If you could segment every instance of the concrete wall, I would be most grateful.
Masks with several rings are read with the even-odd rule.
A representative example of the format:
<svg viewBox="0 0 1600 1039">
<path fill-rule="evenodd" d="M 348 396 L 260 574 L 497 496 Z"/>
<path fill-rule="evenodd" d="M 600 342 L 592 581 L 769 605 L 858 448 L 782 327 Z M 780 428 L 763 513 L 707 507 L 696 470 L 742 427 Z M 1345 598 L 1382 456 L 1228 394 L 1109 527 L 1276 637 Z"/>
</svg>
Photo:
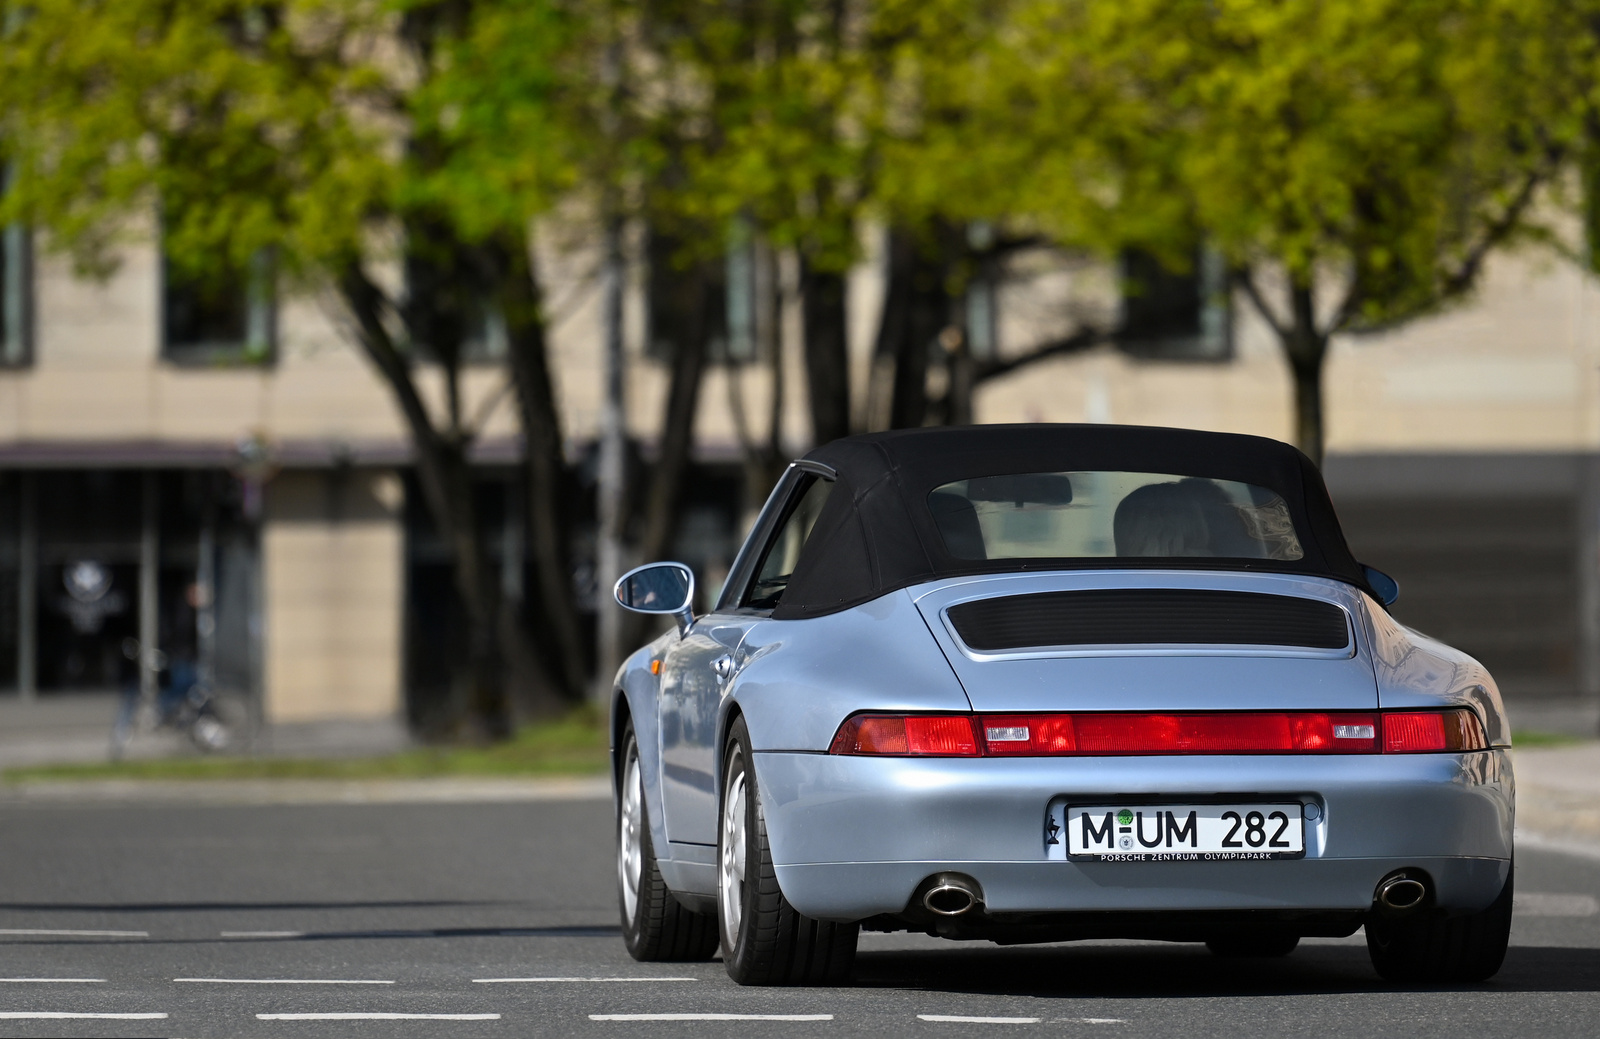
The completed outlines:
<svg viewBox="0 0 1600 1039">
<path fill-rule="evenodd" d="M 333 718 L 394 718 L 401 711 L 401 639 L 404 580 L 400 483 L 393 473 L 344 469 L 331 471 L 281 473 L 269 486 L 262 538 L 264 586 L 264 709 L 267 722 L 294 722 Z"/>
</svg>

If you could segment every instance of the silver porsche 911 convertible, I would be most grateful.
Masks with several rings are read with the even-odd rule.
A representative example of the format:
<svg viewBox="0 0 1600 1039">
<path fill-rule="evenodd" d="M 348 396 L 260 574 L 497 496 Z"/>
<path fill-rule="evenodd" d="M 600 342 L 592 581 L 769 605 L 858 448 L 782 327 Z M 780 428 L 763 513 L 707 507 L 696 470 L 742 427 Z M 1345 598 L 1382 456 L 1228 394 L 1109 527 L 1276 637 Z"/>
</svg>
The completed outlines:
<svg viewBox="0 0 1600 1039">
<path fill-rule="evenodd" d="M 617 582 L 621 606 L 677 616 L 677 627 L 630 656 L 616 677 L 612 708 L 622 923 L 629 952 L 640 960 L 723 958 L 731 977 L 743 984 L 826 984 L 848 978 L 861 928 L 1011 944 L 1122 936 L 1206 943 L 1216 955 L 1285 956 L 1303 937 L 1365 934 L 1374 968 L 1388 980 L 1477 981 L 1498 971 L 1508 942 L 1513 884 L 1513 780 L 1507 721 L 1495 682 L 1475 660 L 1392 620 L 1396 582 L 1351 557 L 1318 470 L 1292 446 L 1249 436 L 1139 427 L 1036 425 L 917 430 L 844 438 L 790 465 L 770 496 L 709 613 L 693 615 L 694 574 L 676 562 L 639 567 Z"/>
</svg>

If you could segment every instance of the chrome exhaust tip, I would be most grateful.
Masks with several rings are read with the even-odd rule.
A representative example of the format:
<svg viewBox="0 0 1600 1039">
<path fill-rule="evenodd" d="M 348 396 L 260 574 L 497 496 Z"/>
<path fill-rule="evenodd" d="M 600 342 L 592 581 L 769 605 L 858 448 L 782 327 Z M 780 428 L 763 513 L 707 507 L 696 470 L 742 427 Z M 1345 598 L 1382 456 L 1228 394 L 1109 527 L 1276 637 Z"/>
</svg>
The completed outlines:
<svg viewBox="0 0 1600 1039">
<path fill-rule="evenodd" d="M 1428 895 L 1428 887 L 1423 881 L 1402 873 L 1391 876 L 1379 883 L 1375 895 L 1376 902 L 1386 910 L 1397 913 L 1409 912 L 1422 906 Z"/>
<path fill-rule="evenodd" d="M 983 902 L 981 892 L 975 880 L 962 874 L 952 873 L 942 873 L 931 877 L 921 902 L 925 909 L 940 916 L 951 917 L 962 915 Z"/>
</svg>

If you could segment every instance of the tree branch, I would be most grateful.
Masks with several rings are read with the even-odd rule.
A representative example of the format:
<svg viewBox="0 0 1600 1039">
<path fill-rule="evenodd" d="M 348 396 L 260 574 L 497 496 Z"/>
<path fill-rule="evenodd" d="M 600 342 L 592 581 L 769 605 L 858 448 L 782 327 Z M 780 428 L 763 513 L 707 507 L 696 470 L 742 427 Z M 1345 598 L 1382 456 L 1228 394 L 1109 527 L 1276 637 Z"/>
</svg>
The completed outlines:
<svg viewBox="0 0 1600 1039">
<path fill-rule="evenodd" d="M 1247 269 L 1240 269 L 1235 274 L 1235 279 L 1243 289 L 1258 313 L 1277 335 L 1280 340 L 1286 339 L 1289 334 L 1288 330 L 1273 312 L 1255 283 L 1252 273 Z"/>
<path fill-rule="evenodd" d="M 1104 330 L 1091 328 L 1076 332 L 1064 338 L 1040 344 L 1026 353 L 1004 358 L 986 360 L 975 365 L 972 378 L 974 385 L 1006 375 L 1050 358 L 1083 352 L 1096 346 L 1113 341 L 1117 338 L 1117 330 Z"/>
<path fill-rule="evenodd" d="M 360 268 L 359 260 L 347 263 L 339 275 L 340 292 L 357 324 L 357 341 L 391 387 L 421 450 L 442 446 L 442 440 L 412 379 L 410 369 L 380 318 L 386 301 L 383 293 Z"/>
<path fill-rule="evenodd" d="M 1439 297 L 1441 301 L 1463 293 L 1472 287 L 1488 253 L 1497 246 L 1514 230 L 1532 201 L 1535 191 L 1549 177 L 1559 154 L 1551 154 L 1546 165 L 1530 171 L 1517 193 L 1500 217 L 1488 225 L 1481 240 L 1469 251 L 1456 271 L 1447 276 L 1441 286 Z"/>
</svg>

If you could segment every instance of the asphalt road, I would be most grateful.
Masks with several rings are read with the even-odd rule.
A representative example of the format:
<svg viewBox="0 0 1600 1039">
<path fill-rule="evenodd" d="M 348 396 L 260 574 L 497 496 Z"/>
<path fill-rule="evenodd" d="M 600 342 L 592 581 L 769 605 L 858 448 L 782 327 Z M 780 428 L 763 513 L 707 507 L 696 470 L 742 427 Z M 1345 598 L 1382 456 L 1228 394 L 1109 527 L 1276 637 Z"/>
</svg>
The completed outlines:
<svg viewBox="0 0 1600 1039">
<path fill-rule="evenodd" d="M 899 935 L 865 935 L 851 988 L 757 990 L 734 987 L 718 963 L 645 965 L 626 956 L 615 922 L 609 803 L 569 801 L 504 804 L 249 806 L 117 804 L 0 806 L 0 1035 L 277 1036 L 791 1036 L 897 1035 L 1288 1036 L 1592 1036 L 1600 1034 L 1600 860 L 1530 849 L 1518 853 L 1521 903 L 1506 968 L 1490 984 L 1470 987 L 1402 988 L 1385 984 L 1371 971 L 1361 939 L 1308 942 L 1286 960 L 1248 963 L 1214 959 L 1201 946 L 1108 942 L 1006 949 Z M 799 1020 L 625 1020 L 607 1015 L 795 1015 Z M 38 1013 L 164 1015 L 127 1018 L 38 1018 Z M 373 1018 L 374 1014 L 459 1015 L 455 1018 Z M 310 1021 L 273 1015 L 362 1015 Z M 939 1016 L 1002 1019 L 989 1022 L 928 1020 Z"/>
</svg>

